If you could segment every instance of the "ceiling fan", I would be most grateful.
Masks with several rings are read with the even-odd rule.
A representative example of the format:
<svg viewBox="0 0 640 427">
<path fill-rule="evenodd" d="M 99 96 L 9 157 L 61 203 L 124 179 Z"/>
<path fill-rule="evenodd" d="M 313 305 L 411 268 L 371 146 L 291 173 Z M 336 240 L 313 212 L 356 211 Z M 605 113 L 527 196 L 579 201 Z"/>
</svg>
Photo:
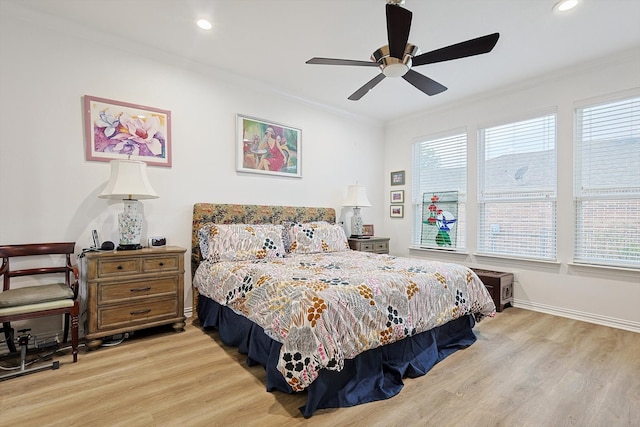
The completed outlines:
<svg viewBox="0 0 640 427">
<path fill-rule="evenodd" d="M 388 44 L 374 51 L 369 61 L 315 57 L 308 60 L 307 64 L 339 65 L 377 67 L 381 68 L 381 73 L 376 76 L 353 93 L 348 99 L 356 101 L 360 99 L 386 77 L 401 77 L 412 85 L 426 94 L 432 96 L 447 90 L 445 86 L 411 69 L 412 67 L 462 58 L 487 53 L 493 49 L 499 39 L 499 33 L 494 33 L 424 53 L 416 46 L 408 43 L 412 17 L 412 12 L 401 7 L 405 0 L 389 0 L 386 6 L 386 13 Z"/>
</svg>

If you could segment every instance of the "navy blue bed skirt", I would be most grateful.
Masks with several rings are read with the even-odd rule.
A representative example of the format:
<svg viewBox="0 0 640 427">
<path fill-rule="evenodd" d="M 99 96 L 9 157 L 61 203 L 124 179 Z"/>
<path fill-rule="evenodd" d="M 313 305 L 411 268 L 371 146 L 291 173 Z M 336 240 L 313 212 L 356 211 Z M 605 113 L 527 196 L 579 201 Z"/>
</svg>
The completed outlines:
<svg viewBox="0 0 640 427">
<path fill-rule="evenodd" d="M 304 417 L 310 417 L 317 409 L 346 407 L 389 398 L 399 393 L 403 386 L 403 378 L 408 377 L 412 378 L 424 375 L 437 363 L 459 349 L 467 347 L 476 342 L 476 337 L 472 329 L 475 323 L 473 316 L 469 315 L 403 340 L 364 352 L 353 359 L 345 360 L 344 369 L 340 371 L 321 370 L 318 377 L 307 389 L 307 401 L 300 409 Z M 214 328 L 218 330 L 222 342 L 227 345 L 237 347 L 239 352 L 247 355 L 247 364 L 251 366 L 259 364 L 266 368 L 266 390 L 294 393 L 280 372 L 276 368 L 282 344 L 269 338 L 261 327 L 210 299 L 200 295 L 198 303 L 198 316 L 202 327 L 206 329 Z"/>
</svg>

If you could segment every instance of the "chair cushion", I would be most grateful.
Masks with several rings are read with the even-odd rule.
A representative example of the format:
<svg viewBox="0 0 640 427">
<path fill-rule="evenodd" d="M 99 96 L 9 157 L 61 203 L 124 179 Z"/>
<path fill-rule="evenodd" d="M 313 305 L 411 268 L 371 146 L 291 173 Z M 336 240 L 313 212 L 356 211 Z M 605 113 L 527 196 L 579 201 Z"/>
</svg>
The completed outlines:
<svg viewBox="0 0 640 427">
<path fill-rule="evenodd" d="M 74 298 L 73 290 L 63 283 L 57 283 L 55 284 L 32 286 L 25 287 L 7 290 L 0 293 L 0 308 L 4 308 L 28 305 L 32 304 L 43 303 L 59 300 L 72 299 Z"/>
<path fill-rule="evenodd" d="M 12 307 L 0 308 L 0 318 L 3 322 L 10 320 L 1 319 L 5 316 L 14 316 L 29 313 L 43 312 L 49 310 L 73 307 L 77 302 L 72 299 L 63 299 L 61 300 L 51 301 L 43 303 L 32 304 Z"/>
</svg>

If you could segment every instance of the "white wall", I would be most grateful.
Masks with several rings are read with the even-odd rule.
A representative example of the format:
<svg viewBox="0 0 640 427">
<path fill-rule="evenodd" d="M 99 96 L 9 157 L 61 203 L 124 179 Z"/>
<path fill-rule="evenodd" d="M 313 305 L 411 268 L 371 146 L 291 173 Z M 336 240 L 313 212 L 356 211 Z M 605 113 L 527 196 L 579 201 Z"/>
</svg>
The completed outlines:
<svg viewBox="0 0 640 427">
<path fill-rule="evenodd" d="M 367 120 L 306 105 L 250 82 L 133 45 L 128 42 L 94 34 L 85 28 L 78 28 L 5 5 L 0 14 L 0 232 L 0 244 L 54 241 L 77 241 L 77 252 L 90 245 L 90 231 L 97 228 L 102 240 L 117 241 L 116 216 L 122 209 L 122 202 L 97 198 L 109 178 L 109 163 L 85 161 L 82 98 L 85 94 L 171 110 L 172 125 L 173 163 L 172 168 L 148 167 L 148 176 L 159 198 L 141 201 L 146 222 L 146 235 L 166 235 L 170 244 L 190 248 L 192 207 L 195 202 L 236 203 L 334 207 L 343 221 L 351 209 L 340 207 L 348 185 L 357 181 L 366 186 L 374 208 L 361 210 L 365 223 L 381 224 L 384 212 L 383 137 L 382 127 Z M 236 113 L 302 128 L 301 179 L 237 173 L 235 169 Z M 186 255 L 185 306 L 191 307 L 189 250 Z"/>
<path fill-rule="evenodd" d="M 391 253 L 459 262 L 475 267 L 514 272 L 516 281 L 514 289 L 515 305 L 522 307 L 632 330 L 640 331 L 640 272 L 615 269 L 580 267 L 572 265 L 573 226 L 572 177 L 573 111 L 575 102 L 625 91 L 640 89 L 640 48 L 590 63 L 564 70 L 494 93 L 490 93 L 433 111 L 429 111 L 389 124 L 386 129 L 385 171 L 407 170 L 406 187 L 392 187 L 386 182 L 388 190 L 405 189 L 405 218 L 393 219 L 385 216 L 384 229 L 391 238 Z M 514 121 L 548 108 L 557 108 L 558 156 L 558 263 L 544 263 L 517 261 L 475 256 L 476 229 L 473 225 L 477 214 L 477 188 L 475 176 L 477 169 L 477 129 L 483 126 Z M 410 249 L 413 211 L 411 207 L 411 173 L 412 143 L 423 137 L 465 127 L 468 133 L 468 214 L 467 255 Z"/>
</svg>

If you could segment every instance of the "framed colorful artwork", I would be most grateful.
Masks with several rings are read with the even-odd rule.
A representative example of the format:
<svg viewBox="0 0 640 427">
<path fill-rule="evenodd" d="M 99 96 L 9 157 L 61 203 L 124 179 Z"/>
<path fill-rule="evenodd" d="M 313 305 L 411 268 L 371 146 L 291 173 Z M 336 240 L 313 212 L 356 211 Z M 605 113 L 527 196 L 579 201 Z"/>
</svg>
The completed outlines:
<svg viewBox="0 0 640 427">
<path fill-rule="evenodd" d="M 85 95 L 84 100 L 86 159 L 92 161 L 109 161 L 115 159 L 127 159 L 144 161 L 149 165 L 171 167 L 171 115 L 170 111 L 129 103 Z"/>
<path fill-rule="evenodd" d="M 236 171 L 243 172 L 301 178 L 300 160 L 301 156 L 301 130 L 290 126 L 237 114 Z"/>
<path fill-rule="evenodd" d="M 404 205 L 391 205 L 390 208 L 390 217 L 395 218 L 403 218 L 404 216 Z"/>
<path fill-rule="evenodd" d="M 362 229 L 362 235 L 365 236 L 370 237 L 374 236 L 374 225 L 372 224 L 363 224 Z"/>
<path fill-rule="evenodd" d="M 404 203 L 404 190 L 395 190 L 390 192 L 390 203 Z"/>
<path fill-rule="evenodd" d="M 433 248 L 457 248 L 457 222 L 459 214 L 458 207 L 458 191 L 448 191 L 450 192 L 427 193 L 423 193 L 422 214 L 421 246 Z"/>
<path fill-rule="evenodd" d="M 392 186 L 399 185 L 404 185 L 405 183 L 405 171 L 394 171 L 396 172 L 391 172 L 391 184 Z"/>
</svg>

